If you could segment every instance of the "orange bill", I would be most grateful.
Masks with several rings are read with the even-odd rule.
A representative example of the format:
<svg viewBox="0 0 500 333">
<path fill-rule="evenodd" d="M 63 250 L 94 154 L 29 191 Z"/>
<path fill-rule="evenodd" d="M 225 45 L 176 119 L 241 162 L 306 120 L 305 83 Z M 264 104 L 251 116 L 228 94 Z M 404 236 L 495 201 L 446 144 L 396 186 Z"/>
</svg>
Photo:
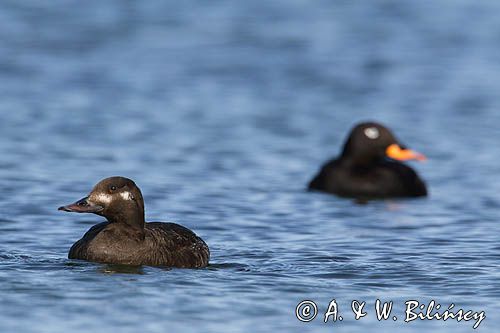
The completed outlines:
<svg viewBox="0 0 500 333">
<path fill-rule="evenodd" d="M 400 147 L 400 146 L 396 144 L 391 144 L 386 150 L 386 155 L 391 158 L 397 160 L 401 161 L 414 160 L 423 161 L 427 159 L 424 155 L 409 149 L 404 149 Z"/>
</svg>

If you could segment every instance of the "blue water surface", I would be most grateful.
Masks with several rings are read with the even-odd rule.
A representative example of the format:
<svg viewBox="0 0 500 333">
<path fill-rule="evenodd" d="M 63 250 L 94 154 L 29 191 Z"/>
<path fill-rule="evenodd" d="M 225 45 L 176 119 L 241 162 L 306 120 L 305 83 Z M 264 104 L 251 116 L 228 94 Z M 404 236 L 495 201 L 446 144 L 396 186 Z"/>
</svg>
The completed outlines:
<svg viewBox="0 0 500 333">
<path fill-rule="evenodd" d="M 0 332 L 231 332 L 472 332 L 473 321 L 415 321 L 404 324 L 404 301 L 413 300 L 487 312 L 478 332 L 498 332 L 500 299 L 500 168 L 498 143 L 500 139 L 500 1 L 317 1 L 293 0 L 253 1 L 10 1 L 0 3 Z M 83 197 L 97 181 L 112 174 L 132 177 L 144 192 L 147 219 L 178 222 L 192 229 L 209 243 L 212 255 L 210 268 L 195 270 L 113 266 L 66 259 L 69 247 L 101 217 L 57 212 L 57 207 Z M 412 164 L 429 184 L 430 195 L 427 199 L 382 201 L 362 205 L 332 196 L 304 191 L 307 183 L 323 162 L 337 154 L 351 125 L 366 118 L 384 122 L 407 145 L 428 155 L 428 163 Z M 320 312 L 315 320 L 305 324 L 294 317 L 296 304 L 303 300 L 315 300 Z M 393 301 L 397 321 L 375 319 L 375 300 Z M 323 315 L 332 298 L 338 302 L 343 321 L 323 323 Z M 367 317 L 356 321 L 350 309 L 351 300 L 366 301 Z"/>
</svg>

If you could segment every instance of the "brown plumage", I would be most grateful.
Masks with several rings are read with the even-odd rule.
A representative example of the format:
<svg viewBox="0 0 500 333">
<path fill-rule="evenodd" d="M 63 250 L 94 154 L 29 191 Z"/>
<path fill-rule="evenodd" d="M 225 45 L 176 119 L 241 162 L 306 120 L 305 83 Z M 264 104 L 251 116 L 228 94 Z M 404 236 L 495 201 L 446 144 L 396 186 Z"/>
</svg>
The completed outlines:
<svg viewBox="0 0 500 333">
<path fill-rule="evenodd" d="M 103 180 L 97 184 L 88 196 L 72 204 L 58 208 L 60 210 L 83 213 L 94 213 L 105 217 L 109 222 L 99 223 L 88 230 L 83 237 L 71 247 L 68 257 L 72 259 L 81 259 L 89 261 L 116 264 L 160 266 L 191 268 L 207 267 L 210 255 L 209 249 L 205 242 L 190 230 L 180 225 L 173 223 L 154 222 L 146 223 L 144 217 L 144 204 L 141 192 L 132 180 L 122 177 L 112 177 Z"/>
</svg>

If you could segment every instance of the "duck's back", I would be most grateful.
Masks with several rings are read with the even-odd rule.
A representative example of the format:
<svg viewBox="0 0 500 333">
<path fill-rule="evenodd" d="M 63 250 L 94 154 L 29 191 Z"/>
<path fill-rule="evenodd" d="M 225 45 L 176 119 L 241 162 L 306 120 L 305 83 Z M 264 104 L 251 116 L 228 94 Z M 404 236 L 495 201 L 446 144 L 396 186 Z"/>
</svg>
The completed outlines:
<svg viewBox="0 0 500 333">
<path fill-rule="evenodd" d="M 358 198 L 367 198 L 414 197 L 425 196 L 427 193 L 426 186 L 413 169 L 401 163 L 387 160 L 373 165 L 367 168 L 354 167 L 339 160 L 332 160 L 325 165 L 314 179 L 309 183 L 309 189 L 322 191 L 335 194 L 340 196 Z"/>
<path fill-rule="evenodd" d="M 143 232 L 135 232 L 129 228 L 123 227 L 116 223 L 105 222 L 94 226 L 78 241 L 71 247 L 68 257 L 72 259 L 80 259 L 97 262 L 134 265 L 165 266 L 171 267 L 194 268 L 204 267 L 208 265 L 210 253 L 207 244 L 192 231 L 178 224 L 157 222 L 146 223 Z"/>
<path fill-rule="evenodd" d="M 175 223 L 151 222 L 146 224 L 145 229 L 145 248 L 151 250 L 145 259 L 149 261 L 149 265 L 159 266 L 192 267 L 204 267 L 208 265 L 210 253 L 208 247 L 204 241 L 193 232 L 187 228 Z"/>
</svg>

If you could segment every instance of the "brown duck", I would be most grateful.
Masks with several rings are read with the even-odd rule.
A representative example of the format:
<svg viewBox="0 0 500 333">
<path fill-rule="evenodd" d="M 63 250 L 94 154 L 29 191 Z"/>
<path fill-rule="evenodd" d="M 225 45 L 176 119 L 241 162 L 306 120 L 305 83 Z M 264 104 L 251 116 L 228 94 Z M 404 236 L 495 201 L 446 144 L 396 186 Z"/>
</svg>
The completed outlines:
<svg viewBox="0 0 500 333">
<path fill-rule="evenodd" d="M 80 259 L 95 262 L 118 264 L 160 266 L 190 268 L 198 268 L 207 266 L 209 261 L 209 248 L 203 240 L 190 230 L 180 225 L 174 223 L 154 222 L 145 223 L 144 202 L 141 192 L 132 180 L 122 177 L 110 177 L 99 182 L 93 189 L 88 196 L 72 204 L 60 207 L 59 210 L 81 213 L 92 213 L 105 217 L 107 222 L 99 223 L 88 230 L 83 237 L 72 246 L 68 254 L 68 259 Z"/>
</svg>

